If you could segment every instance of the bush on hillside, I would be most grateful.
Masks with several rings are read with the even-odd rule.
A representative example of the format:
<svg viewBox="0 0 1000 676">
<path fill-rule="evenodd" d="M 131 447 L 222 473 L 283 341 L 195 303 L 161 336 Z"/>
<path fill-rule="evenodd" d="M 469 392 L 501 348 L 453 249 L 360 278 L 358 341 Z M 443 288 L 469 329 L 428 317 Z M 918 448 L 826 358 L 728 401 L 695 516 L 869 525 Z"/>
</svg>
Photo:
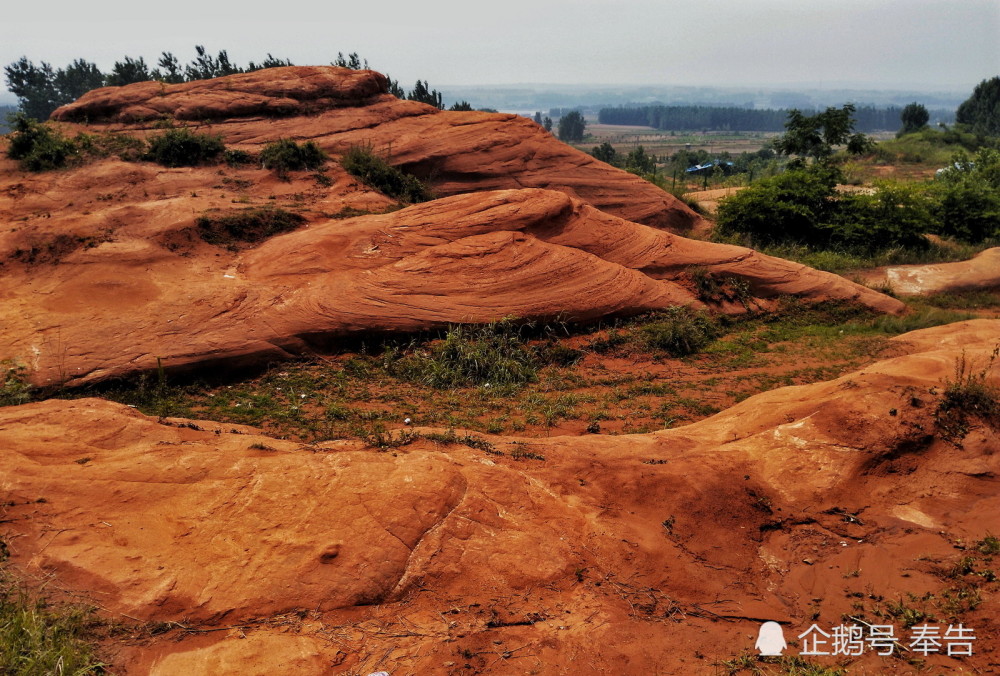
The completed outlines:
<svg viewBox="0 0 1000 676">
<path fill-rule="evenodd" d="M 432 199 L 431 191 L 418 179 L 391 165 L 384 159 L 376 155 L 369 146 L 353 146 L 341 159 L 341 163 L 345 170 L 369 186 L 396 200 L 408 203 L 417 203 Z"/>
<path fill-rule="evenodd" d="M 937 201 L 935 192 L 927 186 L 887 182 L 877 184 L 875 194 L 855 193 L 839 196 L 830 215 L 830 222 L 824 224 L 826 242 L 833 247 L 856 251 L 869 251 L 882 248 L 899 247 L 910 249 L 925 249 L 930 245 L 924 234 L 932 228 Z"/>
<path fill-rule="evenodd" d="M 260 154 L 261 163 L 266 168 L 274 170 L 282 178 L 287 178 L 289 171 L 314 170 L 321 168 L 328 158 L 327 154 L 317 145 L 311 141 L 299 144 L 290 139 L 280 139 L 266 145 Z"/>
<path fill-rule="evenodd" d="M 197 133 L 187 128 L 169 129 L 162 134 L 152 137 L 149 141 L 149 148 L 144 158 L 167 167 L 195 166 L 217 161 L 226 149 L 220 136 Z"/>
<path fill-rule="evenodd" d="M 69 160 L 79 153 L 79 148 L 74 141 L 63 136 L 59 131 L 44 123 L 40 123 L 19 112 L 11 118 L 13 129 L 7 153 L 9 158 L 18 160 L 22 169 L 36 172 L 55 169 L 65 166 Z"/>
</svg>

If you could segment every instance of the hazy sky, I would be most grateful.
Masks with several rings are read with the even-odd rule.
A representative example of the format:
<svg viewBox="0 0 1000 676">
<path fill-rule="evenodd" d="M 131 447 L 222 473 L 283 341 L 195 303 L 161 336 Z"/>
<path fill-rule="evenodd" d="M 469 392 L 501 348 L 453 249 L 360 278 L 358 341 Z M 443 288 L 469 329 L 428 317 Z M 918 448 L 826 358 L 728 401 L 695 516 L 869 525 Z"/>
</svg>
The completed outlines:
<svg viewBox="0 0 1000 676">
<path fill-rule="evenodd" d="M 183 63 L 194 57 L 194 44 L 204 44 L 212 53 L 224 48 L 237 64 L 261 59 L 269 52 L 299 64 L 326 64 L 340 52 L 358 51 L 375 69 L 387 72 L 408 88 L 418 76 L 439 87 L 451 84 L 561 83 L 595 84 L 810 85 L 860 84 L 874 88 L 970 90 L 980 80 L 1000 74 L 1000 0 L 512 0 L 478 3 L 473 0 L 431 0 L 408 2 L 363 2 L 276 0 L 266 3 L 201 0 L 59 2 L 11 4 L 4 8 L 0 32 L 0 64 L 7 64 L 22 56 L 60 66 L 82 56 L 106 70 L 125 54 L 155 62 L 161 50 L 173 51 Z"/>
</svg>

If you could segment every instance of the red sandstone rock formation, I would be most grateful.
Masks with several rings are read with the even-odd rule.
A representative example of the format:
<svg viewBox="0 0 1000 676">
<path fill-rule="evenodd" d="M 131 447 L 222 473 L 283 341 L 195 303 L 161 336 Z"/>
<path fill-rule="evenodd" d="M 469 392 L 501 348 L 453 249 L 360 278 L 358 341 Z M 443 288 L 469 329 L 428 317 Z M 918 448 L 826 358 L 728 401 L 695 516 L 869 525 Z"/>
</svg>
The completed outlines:
<svg viewBox="0 0 1000 676">
<path fill-rule="evenodd" d="M 305 445 L 268 438 L 241 426 L 149 418 L 121 405 L 93 399 L 44 402 L 0 410 L 0 483 L 4 490 L 3 527 L 16 569 L 97 601 L 109 616 L 178 623 L 166 638 L 117 650 L 127 673 L 190 674 L 212 665 L 213 673 L 252 673 L 287 662 L 303 675 L 338 670 L 443 673 L 468 669 L 481 673 L 633 670 L 696 674 L 751 647 L 761 621 L 783 621 L 789 638 L 816 622 L 827 628 L 886 600 L 930 593 L 940 598 L 949 582 L 939 572 L 965 553 L 954 547 L 1000 531 L 996 492 L 998 432 L 995 423 L 974 418 L 959 445 L 939 438 L 934 417 L 942 386 L 960 355 L 983 364 L 1000 332 L 997 320 L 977 320 L 908 334 L 895 339 L 904 353 L 833 381 L 765 392 L 711 418 L 677 429 L 639 436 L 530 439 L 492 438 L 500 454 L 419 440 L 393 453 L 380 453 L 356 441 Z M 996 602 L 960 616 L 981 638 L 965 666 L 988 671 L 996 656 Z M 856 666 L 878 671 L 884 663 L 870 652 Z M 958 662 L 931 654 L 931 663 L 950 671 Z M 187 635 L 179 627 L 239 629 Z M 526 442 L 537 460 L 512 457 Z"/>
<path fill-rule="evenodd" d="M 360 332 L 412 331 L 459 322 L 487 322 L 509 317 L 579 321 L 701 303 L 689 277 L 697 266 L 719 276 L 744 279 L 758 299 L 788 293 L 813 300 L 852 299 L 888 313 L 900 310 L 900 302 L 833 275 L 734 246 L 698 242 L 616 218 L 558 192 L 537 189 L 478 193 L 438 200 L 387 214 L 336 220 L 312 216 L 307 226 L 239 253 L 203 243 L 192 233 L 194 216 L 187 200 L 125 205 L 82 222 L 64 210 L 55 230 L 76 233 L 67 252 L 50 252 L 39 243 L 41 262 L 22 262 L 30 226 L 0 238 L 0 247 L 9 261 L 0 280 L 6 322 L 0 328 L 0 353 L 26 364 L 37 385 L 82 384 L 155 368 L 161 363 L 170 369 L 212 363 L 247 364 L 302 354 L 334 338 Z M 95 227 L 114 218 L 121 224 L 105 240 Z M 46 241 L 40 232 L 52 233 L 52 219 L 42 219 L 33 237 Z"/>
</svg>

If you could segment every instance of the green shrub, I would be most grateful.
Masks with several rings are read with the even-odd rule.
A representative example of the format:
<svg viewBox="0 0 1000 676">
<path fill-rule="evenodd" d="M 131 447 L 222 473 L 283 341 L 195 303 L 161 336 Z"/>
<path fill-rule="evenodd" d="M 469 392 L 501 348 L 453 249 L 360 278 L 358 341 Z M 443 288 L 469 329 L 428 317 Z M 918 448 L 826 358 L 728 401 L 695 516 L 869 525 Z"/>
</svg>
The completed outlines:
<svg viewBox="0 0 1000 676">
<path fill-rule="evenodd" d="M 144 158 L 167 167 L 195 166 L 213 162 L 218 160 L 225 150 L 224 144 L 220 136 L 197 133 L 187 128 L 169 129 L 162 134 L 152 137 L 149 141 L 149 148 Z"/>
<path fill-rule="evenodd" d="M 223 155 L 223 159 L 228 166 L 235 167 L 244 166 L 252 163 L 255 160 L 254 155 L 246 151 L 235 149 L 227 149 Z"/>
<path fill-rule="evenodd" d="M 840 196 L 830 214 L 830 222 L 820 226 L 827 231 L 824 238 L 831 246 L 858 251 L 881 249 L 896 246 L 912 249 L 925 249 L 930 245 L 924 234 L 933 226 L 937 195 L 927 186 L 889 182 L 879 182 L 874 194 L 854 193 Z"/>
<path fill-rule="evenodd" d="M 412 345 L 405 352 L 395 348 L 387 350 L 382 359 L 387 372 L 396 377 L 438 388 L 489 384 L 494 387 L 522 384 L 535 381 L 540 364 L 537 352 L 529 348 L 518 326 L 508 320 L 481 326 L 455 326 L 448 329 L 443 339 L 422 346 Z"/>
<path fill-rule="evenodd" d="M 641 327 L 640 332 L 642 342 L 648 349 L 665 352 L 676 357 L 685 356 L 700 351 L 719 335 L 719 328 L 717 322 L 704 312 L 696 312 L 684 307 L 676 307 L 665 311 L 655 320 Z"/>
<path fill-rule="evenodd" d="M 837 180 L 837 172 L 821 165 L 815 165 L 806 168 L 790 170 L 776 176 L 764 179 L 722 201 L 718 208 L 716 230 L 722 237 L 737 234 L 749 235 L 757 246 L 789 242 L 803 243 L 812 245 L 825 244 L 826 235 L 821 224 L 829 222 Z"/>
<path fill-rule="evenodd" d="M 302 215 L 274 207 L 253 207 L 224 213 L 216 213 L 200 216 L 196 222 L 197 233 L 208 244 L 237 248 L 237 243 L 258 243 L 275 235 L 296 229 L 306 220 Z"/>
<path fill-rule="evenodd" d="M 428 188 L 417 178 L 391 165 L 384 159 L 376 155 L 370 147 L 354 146 L 340 159 L 344 169 L 370 187 L 394 199 L 408 203 L 417 203 L 432 199 L 432 195 Z"/>
<path fill-rule="evenodd" d="M 65 166 L 70 159 L 78 155 L 79 149 L 74 141 L 66 138 L 58 131 L 47 124 L 38 122 L 26 116 L 21 112 L 11 118 L 13 129 L 7 153 L 8 157 L 19 161 L 20 166 L 23 170 L 36 172 L 55 169 Z"/>
<path fill-rule="evenodd" d="M 31 387 L 25 377 L 25 367 L 11 360 L 0 360 L 0 406 L 8 406 L 24 404 L 31 400 Z"/>
<path fill-rule="evenodd" d="M 813 250 L 835 251 L 849 258 L 869 256 L 877 252 L 898 248 L 913 252 L 926 250 L 931 246 L 924 234 L 939 229 L 942 187 L 929 184 L 905 184 L 886 181 L 878 183 L 873 194 L 860 193 L 840 194 L 835 190 L 840 171 L 819 164 L 807 168 L 793 169 L 772 178 L 765 179 L 724 200 L 719 206 L 716 233 L 721 238 L 745 237 L 751 247 L 801 245 Z M 845 266 L 844 261 L 817 261 L 827 269 L 836 269 Z"/>
<path fill-rule="evenodd" d="M 311 141 L 299 144 L 290 139 L 280 139 L 266 145 L 260 154 L 261 163 L 266 168 L 274 170 L 283 179 L 287 178 L 289 171 L 307 170 L 315 170 L 321 168 L 328 158 L 327 154 L 317 145 Z"/>
<path fill-rule="evenodd" d="M 940 176 L 940 224 L 937 230 L 941 235 L 954 237 L 967 242 L 979 242 L 992 238 L 1000 237 L 1000 151 L 990 148 L 983 148 L 972 158 L 962 152 L 952 157 L 952 163 Z"/>
</svg>

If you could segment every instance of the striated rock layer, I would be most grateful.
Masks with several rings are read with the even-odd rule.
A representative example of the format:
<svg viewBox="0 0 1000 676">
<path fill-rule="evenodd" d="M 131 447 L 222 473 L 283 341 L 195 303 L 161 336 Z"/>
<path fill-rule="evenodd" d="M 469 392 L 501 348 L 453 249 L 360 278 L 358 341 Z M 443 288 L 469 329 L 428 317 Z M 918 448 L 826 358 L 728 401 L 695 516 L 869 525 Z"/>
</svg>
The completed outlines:
<svg viewBox="0 0 1000 676">
<path fill-rule="evenodd" d="M 900 355 L 832 381 L 769 391 L 698 423 L 649 435 L 536 439 L 493 438 L 494 452 L 420 439 L 389 454 L 364 447 L 360 442 L 330 442 L 310 446 L 264 437 L 247 427 L 146 417 L 126 407 L 94 399 L 44 402 L 0 410 L 0 513 L 14 566 L 56 588 L 92 597 L 111 617 L 177 623 L 141 647 L 118 646 L 116 658 L 128 674 L 260 673 L 291 668 L 298 674 L 367 673 L 381 668 L 394 673 L 714 673 L 716 663 L 752 650 L 761 621 L 780 621 L 789 640 L 815 623 L 829 631 L 849 616 L 903 626 L 884 611 L 895 600 L 933 612 L 942 626 L 961 621 L 977 635 L 973 657 L 928 656 L 932 669 L 989 673 L 998 662 L 996 583 L 974 574 L 951 573 L 960 557 L 972 556 L 974 571 L 990 567 L 990 557 L 971 544 L 1000 529 L 998 421 L 970 416 L 962 434 L 942 439 L 935 419 L 944 383 L 963 356 L 997 384 L 1000 369 L 988 367 L 1000 320 L 978 320 L 915 332 L 895 339 Z M 861 673 L 896 673 L 899 662 L 870 652 L 852 664 Z M 958 589 L 982 589 L 980 606 L 956 610 Z"/>
<path fill-rule="evenodd" d="M 259 150 L 264 144 L 284 137 L 311 140 L 335 156 L 355 145 L 369 145 L 393 164 L 426 179 L 439 196 L 485 190 L 537 187 L 561 191 L 625 219 L 683 232 L 703 221 L 681 201 L 638 177 L 608 165 L 555 139 L 532 121 L 518 115 L 444 111 L 416 102 L 399 100 L 387 93 L 386 77 L 378 73 L 330 67 L 282 67 L 208 80 L 172 85 L 150 82 L 95 90 L 52 113 L 57 121 L 85 123 L 89 132 L 101 128 L 147 132 L 162 117 L 208 124 L 207 130 L 223 136 L 227 144 L 247 150 Z"/>
<path fill-rule="evenodd" d="M 36 385 L 83 384 L 163 366 L 172 369 L 220 363 L 245 364 L 284 358 L 328 346 L 331 340 L 359 332 L 413 331 L 461 322 L 487 322 L 503 318 L 587 320 L 682 305 L 703 306 L 690 278 L 697 267 L 717 276 L 743 279 L 757 299 L 788 293 L 812 300 L 851 299 L 885 312 L 901 311 L 902 303 L 842 278 L 739 247 L 694 241 L 608 215 L 561 192 L 525 189 L 454 196 L 382 215 L 335 219 L 314 216 L 304 227 L 240 252 L 202 242 L 195 234 L 188 201 L 142 203 L 113 210 L 120 224 L 104 242 L 93 228 L 113 216 L 55 225 L 61 231 L 77 227 L 77 238 L 92 237 L 94 241 L 46 260 L 44 245 L 36 247 L 41 261 L 8 264 L 0 281 L 4 320 L 0 330 L 0 354 L 26 364 Z M 15 262 L 24 258 L 26 230 L 0 236 L 0 251 Z M 38 231 L 52 227 L 51 219 L 40 219 Z M 741 304 L 722 308 L 742 312 Z"/>
</svg>

